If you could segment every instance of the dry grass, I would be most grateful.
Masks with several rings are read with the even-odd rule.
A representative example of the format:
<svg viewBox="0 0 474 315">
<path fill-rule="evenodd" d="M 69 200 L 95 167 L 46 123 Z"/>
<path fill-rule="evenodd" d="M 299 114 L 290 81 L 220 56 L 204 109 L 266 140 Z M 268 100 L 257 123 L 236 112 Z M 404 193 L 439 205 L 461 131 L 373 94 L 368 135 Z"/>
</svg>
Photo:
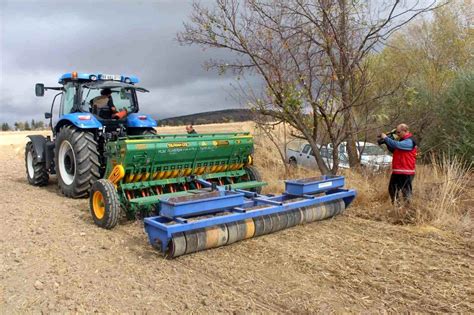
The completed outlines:
<svg viewBox="0 0 474 315">
<path fill-rule="evenodd" d="M 446 158 L 441 158 L 428 165 L 417 165 L 417 174 L 414 181 L 414 194 L 412 202 L 409 206 L 393 206 L 390 202 L 388 192 L 389 172 L 376 174 L 355 172 L 350 170 L 340 171 L 346 178 L 346 187 L 356 189 L 358 194 L 351 208 L 350 215 L 378 221 L 385 221 L 397 224 L 414 224 L 418 226 L 432 226 L 440 229 L 456 231 L 470 235 L 474 229 L 474 210 L 473 206 L 474 194 L 474 180 L 471 172 L 457 160 L 450 160 Z M 263 193 L 281 193 L 284 189 L 284 179 L 301 178 L 319 175 L 319 171 L 300 168 L 286 170 L 275 145 L 253 122 L 200 125 L 194 127 L 200 133 L 244 131 L 251 132 L 255 138 L 255 147 L 254 160 L 263 178 L 269 184 L 264 188 Z M 18 143 L 10 146 L 22 156 L 25 136 L 30 133 L 47 134 L 49 132 L 5 132 L 0 140 L 7 143 Z M 299 141 L 292 140 L 284 126 L 280 125 L 274 128 L 273 133 L 278 144 L 282 147 L 289 142 L 291 147 L 298 147 Z M 182 133 L 186 132 L 184 126 L 157 128 L 158 132 L 163 134 Z"/>
<path fill-rule="evenodd" d="M 443 158 L 439 160 L 435 160 L 430 164 L 417 166 L 417 174 L 414 181 L 414 193 L 412 201 L 409 205 L 391 205 L 387 189 L 390 173 L 369 175 L 352 172 L 345 172 L 348 186 L 357 189 L 358 193 L 352 213 L 357 216 L 369 219 L 382 220 L 397 224 L 414 224 L 420 226 L 428 226 L 470 234 L 474 226 L 472 219 L 474 213 L 472 203 L 474 192 L 472 185 L 472 175 L 466 166 L 461 164 L 458 160 L 450 160 Z"/>
<path fill-rule="evenodd" d="M 474 194 L 472 173 L 457 160 L 441 159 L 435 160 L 430 164 L 417 166 L 417 174 L 414 181 L 414 196 L 410 205 L 395 206 L 391 204 L 388 192 L 388 184 L 391 172 L 380 173 L 356 172 L 349 170 L 340 170 L 346 178 L 346 187 L 356 189 L 358 194 L 351 208 L 350 214 L 367 219 L 390 222 L 396 224 L 412 224 L 426 228 L 430 226 L 445 230 L 449 230 L 471 234 L 474 227 L 473 217 L 474 211 L 472 204 Z M 284 189 L 284 179 L 301 178 L 319 175 L 319 171 L 300 168 L 286 170 L 275 145 L 270 139 L 251 122 L 239 123 L 195 126 L 199 132 L 234 131 L 248 131 L 253 133 L 255 138 L 255 149 L 254 160 L 263 178 L 269 184 L 264 188 L 264 193 L 281 193 Z M 281 146 L 292 139 L 282 125 L 274 127 L 273 134 Z M 181 132 L 182 127 L 160 127 L 158 132 Z"/>
</svg>

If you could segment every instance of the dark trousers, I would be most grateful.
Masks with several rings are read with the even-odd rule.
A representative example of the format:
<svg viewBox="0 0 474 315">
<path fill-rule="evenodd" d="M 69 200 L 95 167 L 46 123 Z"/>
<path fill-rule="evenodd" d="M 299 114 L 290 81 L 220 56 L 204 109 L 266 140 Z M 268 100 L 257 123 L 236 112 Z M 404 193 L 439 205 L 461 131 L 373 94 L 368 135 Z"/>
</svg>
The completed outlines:
<svg viewBox="0 0 474 315">
<path fill-rule="evenodd" d="M 398 198 L 399 193 L 401 190 L 403 198 L 406 202 L 410 201 L 412 194 L 412 182 L 415 175 L 392 174 L 390 179 L 389 186 L 389 192 L 392 203 L 394 203 Z"/>
</svg>

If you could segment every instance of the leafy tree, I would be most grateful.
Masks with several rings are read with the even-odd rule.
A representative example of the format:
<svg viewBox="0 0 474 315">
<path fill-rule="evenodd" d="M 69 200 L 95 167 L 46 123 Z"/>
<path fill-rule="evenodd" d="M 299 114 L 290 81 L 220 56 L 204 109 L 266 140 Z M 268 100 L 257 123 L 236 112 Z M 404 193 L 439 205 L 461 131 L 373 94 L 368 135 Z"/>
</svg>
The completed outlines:
<svg viewBox="0 0 474 315">
<path fill-rule="evenodd" d="M 4 131 L 9 131 L 10 129 L 10 127 L 8 123 L 2 123 L 1 130 Z"/>
<path fill-rule="evenodd" d="M 24 124 L 24 130 L 31 130 L 31 128 L 28 121 L 25 121 Z"/>
<path fill-rule="evenodd" d="M 324 135 L 335 147 L 347 139 L 350 166 L 357 166 L 359 162 L 355 142 L 358 133 L 356 119 L 367 115 L 359 109 L 381 96 L 374 93 L 372 99 L 364 99 L 366 87 L 371 84 L 365 61 L 371 53 L 392 34 L 416 16 L 433 8 L 436 2 L 432 1 L 423 7 L 418 1 L 413 4 L 404 6 L 402 1 L 396 0 L 388 4 L 379 1 L 317 0 L 313 1 L 301 0 L 251 0 L 242 2 L 237 0 L 217 0 L 215 7 L 211 9 L 195 4 L 190 23 L 185 24 L 185 30 L 177 37 L 181 43 L 226 50 L 234 52 L 235 60 L 211 60 L 208 65 L 222 71 L 231 70 L 240 75 L 256 75 L 265 83 L 262 92 L 242 88 L 251 106 L 263 114 L 271 116 L 278 121 L 287 122 L 300 136 L 308 141 L 312 148 L 321 173 L 337 172 L 339 155 L 335 149 L 333 153 L 333 169 L 329 170 L 319 152 L 318 145 Z"/>
<path fill-rule="evenodd" d="M 25 124 L 22 122 L 16 122 L 14 123 L 15 129 L 16 130 L 25 130 Z"/>
<path fill-rule="evenodd" d="M 420 20 L 395 36 L 387 47 L 376 57 L 372 58 L 371 70 L 374 74 L 374 89 L 380 90 L 389 85 L 402 87 L 380 102 L 379 110 L 374 116 L 387 125 L 387 127 L 402 121 L 408 123 L 422 147 L 422 151 L 429 151 L 428 142 L 433 143 L 429 138 L 438 132 L 437 128 L 444 118 L 440 116 L 436 105 L 444 101 L 445 95 L 452 85 L 455 78 L 466 69 L 473 69 L 472 50 L 474 46 L 474 39 L 472 25 L 472 17 L 468 16 L 471 10 L 467 3 L 463 1 L 452 1 L 449 5 L 443 6 L 434 10 L 433 18 Z"/>
<path fill-rule="evenodd" d="M 457 155 L 461 157 L 469 163 L 474 163 L 474 71 L 466 74 L 462 74 L 455 80 L 445 96 L 436 106 L 436 111 L 438 114 L 437 124 L 433 131 L 427 139 L 427 147 L 432 147 L 434 152 L 444 153 L 452 156 Z"/>
</svg>

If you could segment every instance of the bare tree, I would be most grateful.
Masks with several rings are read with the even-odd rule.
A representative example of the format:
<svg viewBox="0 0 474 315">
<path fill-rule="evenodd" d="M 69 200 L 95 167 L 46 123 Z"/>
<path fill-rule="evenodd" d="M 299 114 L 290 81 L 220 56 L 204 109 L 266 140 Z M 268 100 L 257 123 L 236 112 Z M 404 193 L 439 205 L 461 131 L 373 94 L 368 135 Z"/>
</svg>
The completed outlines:
<svg viewBox="0 0 474 315">
<path fill-rule="evenodd" d="M 236 53 L 233 60 L 210 60 L 208 66 L 224 71 L 230 70 L 241 75 L 255 75 L 262 79 L 263 87 L 259 93 L 252 93 L 248 96 L 252 107 L 263 114 L 272 116 L 274 120 L 286 122 L 298 132 L 298 136 L 306 139 L 311 146 L 320 171 L 324 174 L 337 172 L 339 161 L 338 150 L 333 150 L 333 165 L 330 171 L 319 153 L 318 142 L 325 140 L 337 148 L 342 141 L 347 140 L 350 166 L 355 167 L 360 163 L 355 142 L 359 129 L 357 119 L 366 111 L 364 107 L 383 95 L 369 95 L 364 91 L 371 82 L 365 61 L 368 55 L 386 40 L 391 34 L 418 15 L 434 8 L 435 2 L 423 5 L 418 2 L 408 7 L 403 5 L 401 1 L 373 1 L 379 5 L 374 10 L 372 1 L 324 0 L 249 0 L 245 1 L 231 0 L 216 0 L 216 5 L 211 9 L 195 3 L 190 23 L 185 23 L 183 32 L 177 35 L 181 44 L 196 44 L 206 48 L 222 48 Z"/>
</svg>

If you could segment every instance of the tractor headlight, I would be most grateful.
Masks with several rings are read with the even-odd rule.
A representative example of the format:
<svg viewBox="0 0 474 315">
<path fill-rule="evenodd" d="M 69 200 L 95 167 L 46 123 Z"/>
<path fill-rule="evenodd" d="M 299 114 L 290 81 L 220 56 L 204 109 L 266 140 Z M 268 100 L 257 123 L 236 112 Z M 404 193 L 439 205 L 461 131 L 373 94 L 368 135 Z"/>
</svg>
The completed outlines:
<svg viewBox="0 0 474 315">
<path fill-rule="evenodd" d="M 125 78 L 124 82 L 128 84 L 132 83 L 131 82 L 131 79 L 127 77 L 128 78 Z"/>
<path fill-rule="evenodd" d="M 92 75 L 89 77 L 91 81 L 96 81 L 97 80 L 97 76 L 96 75 Z"/>
</svg>

